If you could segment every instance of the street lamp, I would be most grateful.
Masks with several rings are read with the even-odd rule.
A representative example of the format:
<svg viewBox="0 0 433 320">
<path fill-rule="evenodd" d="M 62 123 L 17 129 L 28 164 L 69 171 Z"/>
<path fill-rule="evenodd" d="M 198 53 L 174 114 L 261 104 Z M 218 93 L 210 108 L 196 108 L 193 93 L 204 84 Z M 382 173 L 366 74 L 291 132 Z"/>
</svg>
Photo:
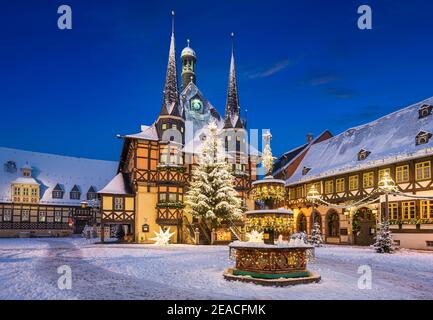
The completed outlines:
<svg viewBox="0 0 433 320">
<path fill-rule="evenodd" d="M 309 189 L 307 193 L 306 199 L 310 202 L 312 203 L 312 220 L 313 226 L 311 227 L 314 227 L 315 221 L 315 206 L 317 201 L 321 199 L 321 196 L 314 183 L 313 183 L 311 187 Z"/>
<path fill-rule="evenodd" d="M 398 185 L 397 187 L 394 181 L 391 177 L 388 172 L 385 172 L 385 173 L 382 178 L 378 183 L 378 189 L 385 193 L 385 200 L 386 204 L 385 211 L 385 218 L 387 223 L 389 223 L 389 195 L 390 193 L 398 191 Z"/>
</svg>

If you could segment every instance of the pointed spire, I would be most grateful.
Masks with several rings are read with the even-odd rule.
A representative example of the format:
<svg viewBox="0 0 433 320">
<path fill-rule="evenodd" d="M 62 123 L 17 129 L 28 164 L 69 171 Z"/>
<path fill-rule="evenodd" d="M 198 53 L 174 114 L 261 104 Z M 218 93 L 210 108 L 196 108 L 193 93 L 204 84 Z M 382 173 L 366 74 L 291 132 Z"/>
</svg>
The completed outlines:
<svg viewBox="0 0 433 320">
<path fill-rule="evenodd" d="M 165 84 L 164 88 L 163 101 L 161 111 L 161 115 L 169 115 L 180 116 L 179 107 L 179 95 L 177 77 L 177 69 L 175 48 L 174 23 L 174 18 L 175 14 L 172 10 L 172 30 L 170 47 L 167 68 Z"/>
<path fill-rule="evenodd" d="M 240 119 L 240 110 L 238 92 L 236 75 L 234 53 L 234 33 L 231 33 L 232 41 L 231 59 L 230 68 L 228 88 L 227 95 L 226 109 L 225 120 L 226 118 L 225 125 L 226 128 L 233 127 L 243 127 L 242 122 Z"/>
</svg>

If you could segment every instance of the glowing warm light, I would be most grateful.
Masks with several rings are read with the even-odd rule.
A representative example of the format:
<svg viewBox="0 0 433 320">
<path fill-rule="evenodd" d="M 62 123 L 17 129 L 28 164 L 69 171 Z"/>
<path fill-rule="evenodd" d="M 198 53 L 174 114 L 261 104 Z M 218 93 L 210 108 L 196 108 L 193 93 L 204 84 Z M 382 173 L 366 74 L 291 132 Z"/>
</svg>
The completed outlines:
<svg viewBox="0 0 433 320">
<path fill-rule="evenodd" d="M 174 231 L 173 233 L 170 233 L 170 228 L 169 228 L 165 231 L 163 231 L 161 226 L 158 234 L 155 230 L 154 232 L 156 236 L 156 237 L 149 239 L 155 241 L 154 245 L 161 246 L 165 246 L 169 244 L 170 238 L 174 235 Z"/>
</svg>

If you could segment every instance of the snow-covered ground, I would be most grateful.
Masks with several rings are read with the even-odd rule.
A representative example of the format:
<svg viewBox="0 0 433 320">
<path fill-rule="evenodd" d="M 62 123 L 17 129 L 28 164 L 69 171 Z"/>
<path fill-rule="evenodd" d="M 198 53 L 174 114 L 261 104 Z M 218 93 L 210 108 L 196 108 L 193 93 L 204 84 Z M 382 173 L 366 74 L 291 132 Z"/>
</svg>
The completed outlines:
<svg viewBox="0 0 433 320">
<path fill-rule="evenodd" d="M 222 274 L 226 268 L 233 266 L 233 262 L 228 258 L 228 248 L 220 246 L 200 246 L 172 245 L 162 248 L 149 245 L 96 245 L 80 238 L 58 238 L 56 239 L 0 239 L 0 299 L 375 299 L 433 299 L 433 253 L 411 251 L 405 250 L 392 255 L 380 255 L 367 248 L 335 246 L 327 246 L 316 249 L 316 262 L 309 264 L 309 269 L 316 271 L 323 277 L 321 283 L 280 288 L 258 286 L 253 284 L 224 281 Z M 71 266 L 72 273 L 72 290 L 60 290 L 57 285 L 58 277 L 57 268 L 63 265 Z M 372 289 L 358 289 L 358 268 L 363 265 L 369 265 L 372 270 Z"/>
</svg>

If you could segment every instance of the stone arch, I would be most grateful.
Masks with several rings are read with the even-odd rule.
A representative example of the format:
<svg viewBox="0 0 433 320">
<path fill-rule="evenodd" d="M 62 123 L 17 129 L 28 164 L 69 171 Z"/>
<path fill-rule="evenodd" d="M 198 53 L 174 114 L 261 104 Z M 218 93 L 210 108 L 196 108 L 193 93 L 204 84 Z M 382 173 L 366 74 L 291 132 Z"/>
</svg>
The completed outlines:
<svg viewBox="0 0 433 320">
<path fill-rule="evenodd" d="M 340 225 L 340 220 L 339 215 L 337 211 L 333 209 L 331 209 L 327 212 L 326 217 L 326 235 L 329 237 L 339 237 L 340 233 L 340 228 L 339 223 Z"/>
</svg>

